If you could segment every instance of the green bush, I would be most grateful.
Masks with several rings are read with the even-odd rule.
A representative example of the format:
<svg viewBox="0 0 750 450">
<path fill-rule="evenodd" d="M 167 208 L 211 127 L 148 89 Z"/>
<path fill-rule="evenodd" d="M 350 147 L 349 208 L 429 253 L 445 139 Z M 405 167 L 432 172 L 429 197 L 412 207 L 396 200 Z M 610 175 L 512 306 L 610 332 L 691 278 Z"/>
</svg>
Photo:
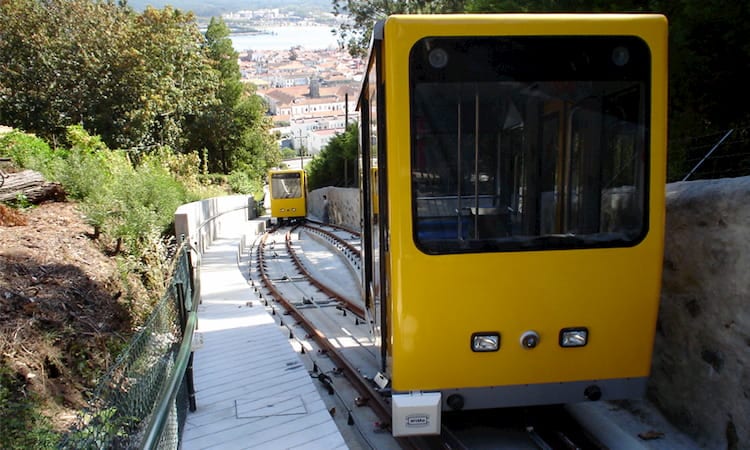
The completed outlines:
<svg viewBox="0 0 750 450">
<path fill-rule="evenodd" d="M 90 193 L 83 201 L 83 208 L 92 225 L 98 230 L 119 242 L 117 250 L 123 250 L 132 255 L 137 255 L 146 250 L 147 243 L 152 241 L 147 237 L 154 233 L 161 234 L 168 230 L 173 221 L 173 214 L 179 206 L 190 201 L 186 187 L 171 174 L 163 154 L 157 154 L 144 157 L 136 168 L 121 167 L 110 174 L 109 182 Z"/>
<path fill-rule="evenodd" d="M 64 164 L 64 160 L 67 156 L 67 152 L 63 150 L 52 150 L 47 143 L 34 135 L 16 131 L 0 136 L 0 155 L 6 157 L 10 157 L 17 166 L 28 169 L 35 170 L 41 173 L 48 179 L 53 181 L 57 181 L 58 175 Z"/>
<path fill-rule="evenodd" d="M 281 156 L 282 160 L 286 160 L 291 159 L 298 157 L 298 152 L 293 149 L 289 148 L 285 148 L 281 150 Z"/>
<path fill-rule="evenodd" d="M 312 161 L 307 165 L 308 175 L 308 186 L 310 191 L 327 186 L 353 187 L 356 179 L 357 163 L 358 127 L 356 123 L 348 126 L 344 133 L 337 133 Z"/>
<path fill-rule="evenodd" d="M 104 154 L 100 154 L 92 153 L 86 149 L 74 148 L 71 151 L 65 165 L 61 168 L 56 180 L 62 184 L 68 196 L 73 199 L 82 200 L 111 182 L 111 178 Z"/>
<path fill-rule="evenodd" d="M 262 182 L 252 176 L 244 171 L 233 171 L 227 178 L 228 183 L 233 192 L 244 194 L 250 194 L 257 195 L 258 193 L 262 193 Z"/>
<path fill-rule="evenodd" d="M 59 170 L 55 180 L 61 183 L 69 197 L 78 200 L 83 200 L 113 182 L 113 172 L 127 168 L 130 164 L 120 153 L 109 151 L 98 136 L 91 136 L 80 126 L 70 126 L 67 131 L 67 137 L 70 147 L 64 162 Z"/>
<path fill-rule="evenodd" d="M 107 245 L 116 242 L 115 253 L 119 253 L 117 260 L 126 292 L 130 292 L 129 280 L 136 276 L 155 292 L 162 292 L 171 264 L 168 258 L 175 242 L 167 237 L 172 231 L 175 210 L 181 205 L 202 198 L 226 195 L 228 183 L 237 192 L 250 193 L 262 191 L 262 183 L 248 171 L 237 171 L 228 176 L 200 175 L 200 160 L 196 154 L 176 154 L 168 148 L 161 148 L 150 154 L 141 154 L 137 162 L 125 151 L 108 149 L 98 137 L 90 135 L 80 127 L 70 127 L 66 136 L 69 149 L 53 150 L 43 141 L 32 135 L 15 132 L 0 137 L 0 155 L 11 157 L 18 166 L 39 171 L 49 180 L 60 182 L 70 198 L 78 200 L 79 207 L 95 230 L 97 237 L 102 234 Z M 25 390 L 24 380 L 16 377 L 12 371 L 3 365 L 0 359 L 0 449 L 55 448 L 58 440 L 49 422 L 40 412 L 40 402 Z M 140 305 L 130 304 L 132 317 L 141 320 L 150 314 Z"/>
<path fill-rule="evenodd" d="M 38 411 L 39 403 L 35 394 L 26 391 L 25 384 L 15 375 L 13 371 L 4 365 L 0 363 L 0 448 L 7 449 L 23 449 L 32 448 L 36 449 L 49 448 L 55 448 L 59 439 L 54 432 L 48 419 L 41 415 Z"/>
<path fill-rule="evenodd" d="M 102 233 L 118 242 L 117 251 L 123 250 L 130 255 L 141 255 L 154 242 L 153 235 L 166 235 L 173 222 L 174 213 L 180 205 L 205 197 L 206 190 L 199 178 L 200 159 L 197 154 L 176 154 L 166 146 L 143 156 L 135 166 L 125 152 L 109 150 L 98 136 L 90 136 L 81 126 L 72 126 L 67 129 L 66 139 L 70 149 L 62 151 L 52 150 L 44 141 L 29 134 L 13 132 L 0 138 L 0 154 L 11 157 L 20 166 L 40 171 L 50 180 L 61 182 L 69 197 L 81 201 L 81 207 L 97 237 Z M 231 177 L 238 192 L 253 192 L 257 184 L 240 172 Z M 223 193 L 220 187 L 210 192 L 215 196 Z"/>
<path fill-rule="evenodd" d="M 199 182 L 204 185 L 221 185 L 225 184 L 227 180 L 227 176 L 223 174 L 217 173 L 211 173 L 209 174 L 203 174 L 198 177 Z"/>
</svg>

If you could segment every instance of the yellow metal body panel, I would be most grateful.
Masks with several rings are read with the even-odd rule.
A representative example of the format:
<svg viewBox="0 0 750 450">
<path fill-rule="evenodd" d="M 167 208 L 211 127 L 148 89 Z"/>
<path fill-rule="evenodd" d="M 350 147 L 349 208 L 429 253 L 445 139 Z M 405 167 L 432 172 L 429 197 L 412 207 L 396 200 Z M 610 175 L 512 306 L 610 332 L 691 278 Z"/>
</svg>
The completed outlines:
<svg viewBox="0 0 750 450">
<path fill-rule="evenodd" d="M 306 178 L 304 170 L 291 170 L 280 170 L 270 171 L 268 175 L 269 193 L 271 197 L 271 216 L 277 218 L 297 218 L 306 216 Z M 282 186 L 278 183 L 274 183 L 274 176 L 284 176 L 286 175 L 299 175 L 299 183 L 295 186 L 296 183 L 291 183 L 289 187 Z"/>
<path fill-rule="evenodd" d="M 661 15 L 516 15 L 394 16 L 385 21 L 383 62 L 386 106 L 389 237 L 388 269 L 391 277 L 387 317 L 389 324 L 388 345 L 392 384 L 395 391 L 448 389 L 648 376 L 659 300 L 662 265 L 666 160 L 667 54 L 667 23 Z M 410 148 L 409 51 L 415 43 L 426 36 L 455 36 L 512 35 L 639 35 L 649 46 L 652 54 L 650 159 L 648 235 L 635 247 L 598 249 L 426 255 L 415 246 L 412 233 Z M 470 335 L 485 331 L 500 331 L 502 338 L 500 351 L 479 354 L 470 350 Z M 587 326 L 590 334 L 589 344 L 581 348 L 560 348 L 557 335 L 563 327 Z M 523 331 L 536 330 L 542 339 L 533 351 L 521 348 L 519 341 Z"/>
</svg>

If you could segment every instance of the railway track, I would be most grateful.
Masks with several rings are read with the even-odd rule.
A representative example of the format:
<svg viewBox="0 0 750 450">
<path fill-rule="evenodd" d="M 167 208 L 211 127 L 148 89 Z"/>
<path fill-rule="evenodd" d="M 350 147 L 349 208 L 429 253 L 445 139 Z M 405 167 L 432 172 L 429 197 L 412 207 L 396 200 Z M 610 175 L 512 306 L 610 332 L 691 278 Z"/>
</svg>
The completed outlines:
<svg viewBox="0 0 750 450">
<path fill-rule="evenodd" d="M 311 375 L 319 381 L 323 392 L 328 394 L 328 405 L 344 434 L 357 443 L 354 447 L 383 449 L 408 448 L 477 449 L 484 448 L 545 449 L 604 449 L 559 408 L 533 408 L 447 413 L 441 436 L 394 439 L 390 433 L 390 406 L 389 391 L 378 388 L 371 378 L 378 372 L 377 350 L 365 318 L 362 299 L 359 293 L 360 242 L 358 232 L 313 222 L 300 225 L 270 229 L 252 245 L 251 283 L 280 326 L 288 330 L 291 343 L 300 353 Z M 336 264 L 334 258 L 340 258 L 344 264 Z"/>
<path fill-rule="evenodd" d="M 309 370 L 331 396 L 337 397 L 337 414 L 346 414 L 346 423 L 358 430 L 357 437 L 371 448 L 398 448 L 386 430 L 389 426 L 390 408 L 385 399 L 363 375 L 371 367 L 375 367 L 377 363 L 373 349 L 374 343 L 365 324 L 361 301 L 343 296 L 330 286 L 335 284 L 339 291 L 349 289 L 349 297 L 358 282 L 352 270 L 325 274 L 311 266 L 326 251 L 330 259 L 330 249 L 308 235 L 300 239 L 302 234 L 313 233 L 307 225 L 303 227 L 273 229 L 262 236 L 253 248 L 254 263 L 251 277 L 265 304 L 278 319 L 279 325 L 288 329 L 290 338 L 306 360 Z M 336 240 L 337 232 L 318 226 L 314 234 Z M 307 241 L 304 250 L 299 241 Z M 382 429 L 381 433 L 372 433 L 378 428 Z M 297 242 L 292 238 L 297 235 Z"/>
</svg>

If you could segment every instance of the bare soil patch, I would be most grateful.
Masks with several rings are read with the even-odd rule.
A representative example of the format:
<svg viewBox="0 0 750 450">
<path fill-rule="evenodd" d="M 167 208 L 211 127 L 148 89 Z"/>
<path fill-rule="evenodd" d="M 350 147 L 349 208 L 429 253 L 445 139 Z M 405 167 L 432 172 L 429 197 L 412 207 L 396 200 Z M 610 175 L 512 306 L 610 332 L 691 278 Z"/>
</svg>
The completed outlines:
<svg viewBox="0 0 750 450">
<path fill-rule="evenodd" d="M 10 369 L 26 391 L 37 395 L 44 403 L 43 413 L 50 418 L 58 430 L 66 429 L 86 402 L 85 393 L 93 388 L 97 379 L 112 362 L 111 355 L 127 343 L 132 327 L 130 291 L 138 290 L 139 280 L 130 279 L 124 282 L 118 270 L 116 259 L 108 256 L 98 241 L 92 239 L 93 230 L 85 221 L 75 203 L 56 202 L 42 204 L 27 210 L 19 211 L 0 205 L 0 364 Z"/>
</svg>

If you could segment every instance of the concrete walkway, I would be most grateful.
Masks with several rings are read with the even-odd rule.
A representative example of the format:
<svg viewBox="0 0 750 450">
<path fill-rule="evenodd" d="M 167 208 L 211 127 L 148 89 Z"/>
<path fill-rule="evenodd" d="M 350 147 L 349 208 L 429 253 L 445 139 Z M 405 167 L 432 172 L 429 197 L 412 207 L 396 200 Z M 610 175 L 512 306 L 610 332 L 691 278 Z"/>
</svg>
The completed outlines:
<svg viewBox="0 0 750 450">
<path fill-rule="evenodd" d="M 251 289 L 245 276 L 248 271 L 245 255 L 238 255 L 243 230 L 227 229 L 208 249 L 201 261 L 201 304 L 198 309 L 198 333 L 204 344 L 194 352 L 194 365 L 197 411 L 188 414 L 182 437 L 181 449 L 334 449 L 347 447 L 301 360 L 288 342 L 287 337 L 278 326 Z"/>
</svg>

